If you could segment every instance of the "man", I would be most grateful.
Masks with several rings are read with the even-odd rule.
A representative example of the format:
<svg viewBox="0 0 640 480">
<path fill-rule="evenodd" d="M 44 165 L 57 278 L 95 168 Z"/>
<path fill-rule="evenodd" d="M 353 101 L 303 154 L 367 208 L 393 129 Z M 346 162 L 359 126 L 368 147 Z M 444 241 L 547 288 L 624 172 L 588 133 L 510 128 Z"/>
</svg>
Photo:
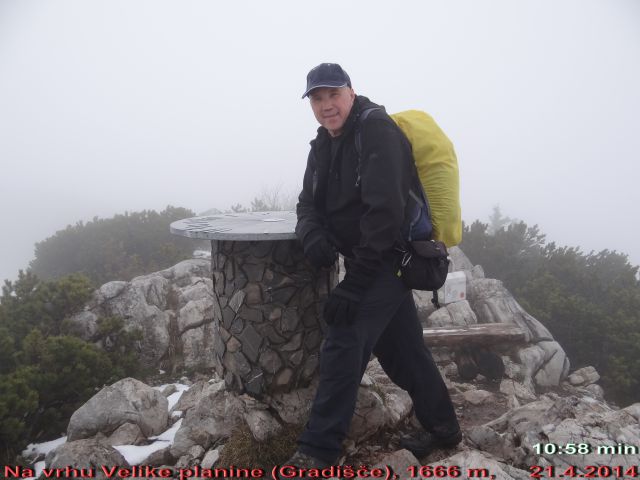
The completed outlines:
<svg viewBox="0 0 640 480">
<path fill-rule="evenodd" d="M 435 448 L 452 447 L 461 442 L 461 434 L 453 406 L 444 383 L 429 351 L 425 347 L 412 293 L 397 275 L 399 256 L 396 247 L 400 245 L 409 220 L 407 213 L 414 207 L 408 190 L 418 182 L 409 142 L 383 108 L 354 93 L 349 76 L 338 64 L 324 63 L 311 70 L 307 77 L 307 87 L 302 98 L 309 97 L 314 116 L 320 124 L 316 139 L 312 141 L 297 210 L 298 222 L 295 230 L 309 260 L 317 269 L 333 266 L 339 251 L 345 258 L 346 276 L 330 294 L 325 305 L 324 315 L 328 328 L 320 359 L 320 381 L 308 422 L 299 440 L 299 449 L 288 462 L 295 466 L 320 467 L 334 464 L 341 454 L 342 442 L 348 430 L 355 407 L 359 383 L 373 351 L 387 375 L 411 396 L 416 414 L 425 431 L 413 438 L 404 439 L 402 446 L 422 457 Z M 365 119 L 359 118 L 363 110 L 371 108 Z"/>
</svg>

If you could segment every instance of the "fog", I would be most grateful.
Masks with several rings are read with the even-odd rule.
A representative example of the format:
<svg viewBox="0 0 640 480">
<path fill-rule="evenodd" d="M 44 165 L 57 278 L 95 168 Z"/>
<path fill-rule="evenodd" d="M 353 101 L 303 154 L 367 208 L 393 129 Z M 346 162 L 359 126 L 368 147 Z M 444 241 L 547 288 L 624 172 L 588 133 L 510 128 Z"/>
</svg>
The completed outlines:
<svg viewBox="0 0 640 480">
<path fill-rule="evenodd" d="M 608 249 L 628 253 L 633 264 L 640 263 L 638 232 L 640 121 L 640 3 L 635 0 L 411 1 L 270 1 L 62 0 L 56 1 L 0 0 L 0 203 L 3 212 L 0 240 L 0 278 L 14 279 L 33 257 L 33 245 L 70 224 L 130 211 L 180 206 L 200 212 L 213 207 L 225 209 L 238 202 L 246 205 L 265 188 L 279 185 L 287 193 L 299 190 L 310 141 L 317 127 L 307 100 L 301 100 L 307 71 L 320 62 L 339 62 L 351 76 L 355 90 L 394 112 L 412 108 L 424 109 L 435 118 L 454 143 L 459 158 L 463 220 L 487 220 L 493 205 L 499 204 L 504 214 L 539 226 L 549 239 L 561 245 L 580 246 L 584 251 Z"/>
</svg>

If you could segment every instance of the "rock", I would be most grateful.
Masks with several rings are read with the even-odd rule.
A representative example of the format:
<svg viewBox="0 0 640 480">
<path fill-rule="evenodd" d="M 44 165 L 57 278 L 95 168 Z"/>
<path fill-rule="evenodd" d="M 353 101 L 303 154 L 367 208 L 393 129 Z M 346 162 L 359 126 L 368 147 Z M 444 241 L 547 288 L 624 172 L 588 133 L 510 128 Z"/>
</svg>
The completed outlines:
<svg viewBox="0 0 640 480">
<path fill-rule="evenodd" d="M 537 398 L 534 391 L 532 391 L 524 385 L 520 383 L 510 379 L 503 379 L 500 384 L 500 392 L 508 396 L 510 395 L 514 395 L 518 398 L 524 400 L 536 400 Z"/>
<path fill-rule="evenodd" d="M 146 439 L 140 428 L 137 424 L 129 423 L 125 423 L 116 429 L 105 441 L 109 445 L 113 446 L 120 445 L 142 445 Z"/>
<path fill-rule="evenodd" d="M 278 393 L 266 399 L 266 402 L 277 412 L 279 416 L 284 422 L 289 424 L 300 425 L 304 424 L 307 420 L 315 394 L 317 383 L 314 383 L 306 388 L 298 389 L 288 393 Z"/>
<path fill-rule="evenodd" d="M 427 317 L 426 323 L 427 327 L 438 327 L 449 326 L 453 324 L 453 320 L 451 314 L 447 308 L 441 308 L 436 310 Z"/>
<path fill-rule="evenodd" d="M 262 442 L 274 437 L 282 431 L 282 427 L 278 421 L 266 410 L 253 410 L 244 414 L 244 418 L 253 436 L 257 441 Z"/>
<path fill-rule="evenodd" d="M 463 326 L 477 324 L 477 318 L 470 305 L 467 300 L 460 301 L 448 304 L 445 307 L 450 313 L 453 325 Z"/>
<path fill-rule="evenodd" d="M 477 317 L 478 323 L 504 323 L 517 325 L 526 332 L 526 342 L 537 342 L 542 340 L 553 341 L 551 333 L 537 320 L 526 312 L 512 296 L 499 280 L 491 279 L 475 279 L 468 283 L 467 296 L 470 304 Z"/>
<path fill-rule="evenodd" d="M 448 248 L 448 252 L 451 260 L 450 270 L 451 272 L 458 271 L 462 271 L 466 270 L 469 271 L 473 269 L 473 265 L 460 248 L 456 246 Z"/>
<path fill-rule="evenodd" d="M 390 427 L 395 427 L 397 425 L 411 414 L 413 406 L 412 400 L 407 392 L 399 388 L 387 388 L 381 387 L 384 393 L 384 397 L 383 400 L 386 408 L 385 415 L 385 424 Z"/>
<path fill-rule="evenodd" d="M 85 310 L 73 316 L 69 320 L 69 334 L 79 337 L 87 341 L 91 341 L 95 339 L 99 331 L 98 326 L 98 316 L 94 313 L 88 310 Z"/>
<path fill-rule="evenodd" d="M 152 466 L 159 467 L 163 465 L 172 464 L 174 460 L 170 453 L 170 447 L 168 446 L 164 448 L 153 452 L 147 457 L 143 460 L 142 465 L 147 465 Z"/>
<path fill-rule="evenodd" d="M 471 269 L 472 279 L 480 279 L 485 278 L 485 274 L 482 266 L 480 265 L 476 265 Z"/>
<path fill-rule="evenodd" d="M 356 442 L 361 441 L 377 433 L 385 424 L 385 407 L 384 402 L 380 395 L 372 389 L 368 388 L 359 388 L 355 412 L 347 436 Z"/>
<path fill-rule="evenodd" d="M 174 438 L 174 443 L 171 448 L 171 454 L 177 458 L 185 455 L 193 445 L 199 445 L 205 449 L 216 443 L 229 437 L 234 429 L 240 422 L 245 411 L 243 402 L 235 395 L 225 390 L 223 382 L 217 382 L 204 388 L 194 407 L 188 410 L 183 421 Z"/>
<path fill-rule="evenodd" d="M 594 367 L 588 366 L 577 370 L 568 376 L 568 380 L 571 385 L 578 386 L 587 386 L 595 383 L 599 381 L 600 376 Z"/>
<path fill-rule="evenodd" d="M 162 394 L 166 397 L 168 397 L 174 393 L 178 391 L 178 390 L 175 384 L 169 384 L 162 390 Z"/>
<path fill-rule="evenodd" d="M 486 426 L 482 425 L 480 426 L 474 426 L 468 429 L 467 436 L 470 442 L 478 449 L 493 455 L 499 459 L 503 459 L 503 449 L 504 439 L 494 430 Z"/>
<path fill-rule="evenodd" d="M 479 405 L 487 402 L 495 396 L 492 393 L 484 390 L 469 390 L 462 394 L 465 400 L 469 403 L 473 405 Z"/>
<path fill-rule="evenodd" d="M 100 480 L 109 478 L 102 470 L 99 466 L 104 465 L 108 467 L 118 466 L 121 467 L 129 467 L 128 463 L 125 459 L 117 450 L 94 439 L 81 439 L 83 440 L 69 441 L 61 445 L 46 455 L 45 463 L 47 468 L 53 469 L 70 467 L 83 470 L 81 477 L 88 477 Z M 86 474 L 93 471 L 93 475 Z"/>
<path fill-rule="evenodd" d="M 182 394 L 178 401 L 171 410 L 172 412 L 177 411 L 185 412 L 195 407 L 202 395 L 204 390 L 211 384 L 204 380 L 200 380 L 194 384 L 186 391 Z M 184 383 L 182 379 L 180 383 Z"/>
<path fill-rule="evenodd" d="M 569 361 L 562 347 L 556 341 L 540 341 L 537 345 L 543 349 L 545 353 L 545 358 L 543 364 L 535 375 L 534 379 L 537 385 L 545 387 L 559 385 L 567 376 L 570 366 Z"/>
<path fill-rule="evenodd" d="M 137 425 L 146 437 L 159 434 L 165 430 L 168 422 L 168 403 L 166 398 L 158 391 L 133 378 L 126 378 L 104 388 L 89 400 L 72 415 L 67 429 L 68 441 L 72 441 L 91 437 L 100 432 L 109 435 L 122 425 L 129 422 Z"/>
<path fill-rule="evenodd" d="M 585 387 L 585 389 L 595 398 L 599 400 L 604 400 L 604 392 L 603 388 L 599 385 L 596 384 L 592 384 Z"/>
<path fill-rule="evenodd" d="M 615 464 L 625 468 L 637 463 L 637 455 L 614 455 L 597 452 L 597 446 L 611 446 L 615 449 L 618 444 L 640 446 L 640 425 L 635 417 L 625 410 L 615 410 L 606 404 L 590 397 L 573 395 L 566 397 L 548 394 L 535 401 L 510 411 L 484 426 L 493 429 L 503 440 L 504 461 L 515 464 L 538 465 L 550 464 L 560 466 L 566 465 L 561 460 L 570 456 L 560 457 L 554 448 L 547 451 L 534 448 L 543 438 L 545 443 L 564 447 L 570 444 L 583 445 L 584 452 L 570 455 L 571 464 L 575 465 L 578 471 L 585 471 L 587 465 Z"/>
<path fill-rule="evenodd" d="M 211 342 L 211 334 L 201 327 L 215 316 L 220 308 L 213 295 L 213 283 L 211 279 L 211 263 L 205 259 L 192 259 L 183 261 L 168 269 L 135 278 L 129 282 L 118 281 L 106 283 L 94 292 L 86 310 L 70 318 L 71 329 L 88 341 L 93 341 L 97 330 L 97 318 L 117 315 L 124 320 L 126 330 L 139 329 L 142 333 L 139 356 L 141 364 L 149 368 L 167 370 L 174 367 L 213 367 L 212 356 L 199 356 Z M 172 351 L 181 351 L 184 355 L 173 357 L 168 355 Z M 177 322 L 177 336 L 172 329 Z M 175 365 L 171 362 L 184 362 Z M 187 337 L 182 337 L 188 331 Z"/>
<path fill-rule="evenodd" d="M 195 445 L 189 449 L 187 453 L 190 456 L 195 459 L 199 459 L 204 455 L 205 451 L 200 445 Z"/>
<path fill-rule="evenodd" d="M 209 469 L 213 467 L 218 460 L 220 456 L 220 450 L 218 447 L 217 449 L 211 450 L 206 453 L 201 463 L 201 467 L 204 469 Z"/>
<path fill-rule="evenodd" d="M 385 456 L 384 456 L 382 460 L 371 468 L 371 470 L 376 469 L 384 469 L 388 466 L 398 475 L 398 479 L 408 478 L 409 468 L 420 464 L 420 462 L 412 453 L 405 449 L 401 449 Z M 417 474 L 414 478 L 421 478 Z"/>
<path fill-rule="evenodd" d="M 459 472 L 456 474 L 446 476 L 451 477 L 462 475 L 462 478 L 485 477 L 497 480 L 530 480 L 531 474 L 529 471 L 521 470 L 501 462 L 482 452 L 475 450 L 471 450 L 458 453 L 445 459 L 429 464 L 433 469 L 439 466 L 446 472 L 448 468 L 453 469 L 450 473 Z M 482 472 L 484 470 L 486 474 Z"/>
</svg>

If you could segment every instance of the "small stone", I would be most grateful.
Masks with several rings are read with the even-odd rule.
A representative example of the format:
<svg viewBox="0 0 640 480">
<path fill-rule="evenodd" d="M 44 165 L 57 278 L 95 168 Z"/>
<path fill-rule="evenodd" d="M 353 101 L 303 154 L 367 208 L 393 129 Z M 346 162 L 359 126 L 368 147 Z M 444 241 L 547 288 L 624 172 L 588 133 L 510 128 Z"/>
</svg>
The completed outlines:
<svg viewBox="0 0 640 480">
<path fill-rule="evenodd" d="M 178 470 L 184 470 L 192 466 L 194 458 L 187 454 L 180 457 L 178 461 L 176 463 L 175 468 Z"/>
<path fill-rule="evenodd" d="M 576 386 L 585 386 L 593 384 L 600 380 L 600 376 L 596 370 L 593 366 L 589 366 L 577 370 L 568 376 L 568 380 L 571 385 Z"/>
<path fill-rule="evenodd" d="M 226 348 L 225 342 L 222 340 L 221 336 L 215 336 L 213 340 L 213 347 L 215 354 L 221 357 L 224 355 Z"/>
<path fill-rule="evenodd" d="M 142 465 L 146 465 L 158 467 L 172 462 L 172 457 L 170 453 L 170 447 L 168 447 L 152 452 L 142 463 Z"/>
<path fill-rule="evenodd" d="M 227 342 L 231 336 L 227 329 L 221 326 L 219 329 L 219 334 L 221 339 L 225 342 Z"/>
<path fill-rule="evenodd" d="M 260 356 L 259 362 L 264 371 L 271 374 L 275 374 L 283 365 L 282 361 L 279 356 L 275 351 L 269 349 L 263 352 Z"/>
<path fill-rule="evenodd" d="M 226 347 L 228 351 L 232 353 L 235 352 L 239 351 L 241 349 L 242 345 L 239 340 L 232 336 L 226 344 Z"/>
<path fill-rule="evenodd" d="M 314 304 L 306 308 L 302 319 L 303 323 L 306 328 L 316 328 L 320 325 L 319 318 L 319 313 L 317 307 L 317 303 Z"/>
<path fill-rule="evenodd" d="M 469 390 L 462 394 L 465 400 L 469 403 L 473 405 L 479 405 L 485 403 L 493 398 L 493 393 L 483 390 Z"/>
<path fill-rule="evenodd" d="M 206 453 L 200 465 L 204 469 L 211 469 L 215 464 L 218 460 L 220 456 L 220 449 L 214 449 L 216 450 L 211 450 Z"/>
<path fill-rule="evenodd" d="M 259 352 L 262 342 L 262 338 L 259 334 L 251 325 L 247 325 L 244 329 L 240 335 L 240 339 L 242 343 L 242 350 L 245 355 L 250 359 L 250 361 L 255 363 L 258 359 Z"/>
<path fill-rule="evenodd" d="M 246 263 L 243 265 L 243 269 L 247 277 L 249 282 L 262 282 L 265 270 L 265 264 L 256 264 Z"/>
<path fill-rule="evenodd" d="M 308 379 L 312 378 L 317 370 L 319 362 L 319 359 L 317 354 L 309 356 L 305 363 L 303 368 L 302 373 L 303 378 Z"/>
<path fill-rule="evenodd" d="M 277 307 L 273 309 L 269 315 L 269 320 L 270 322 L 274 322 L 280 319 L 282 315 L 282 309 L 279 307 Z"/>
<path fill-rule="evenodd" d="M 302 342 L 302 334 L 300 333 L 296 333 L 289 342 L 282 346 L 280 350 L 285 352 L 298 350 L 301 346 Z"/>
<path fill-rule="evenodd" d="M 251 305 L 257 305 L 263 303 L 262 296 L 262 291 L 260 285 L 254 283 L 250 283 L 245 287 L 244 291 L 246 291 L 246 304 Z"/>
<path fill-rule="evenodd" d="M 230 329 L 234 318 L 235 318 L 236 314 L 229 306 L 228 306 L 223 309 L 222 314 L 222 322 L 224 326 L 226 329 Z"/>
<path fill-rule="evenodd" d="M 252 323 L 259 323 L 263 321 L 263 316 L 262 311 L 255 308 L 251 308 L 245 305 L 240 308 L 240 309 L 238 314 L 244 319 Z"/>
<path fill-rule="evenodd" d="M 236 269 L 235 268 L 235 263 L 234 261 L 230 261 L 226 263 L 225 269 L 224 271 L 228 282 L 233 282 L 235 278 Z"/>
<path fill-rule="evenodd" d="M 282 427 L 278 421 L 266 410 L 252 410 L 245 414 L 244 417 L 246 423 L 254 438 L 259 442 L 263 442 L 277 435 L 282 429 Z"/>
<path fill-rule="evenodd" d="M 244 327 L 244 321 L 241 317 L 237 316 L 233 321 L 231 325 L 230 332 L 235 335 L 238 335 L 243 331 Z"/>
<path fill-rule="evenodd" d="M 112 446 L 117 445 L 139 445 L 146 440 L 138 424 L 126 423 L 116 429 L 104 442 L 105 443 Z"/>
<path fill-rule="evenodd" d="M 268 339 L 269 343 L 276 345 L 282 344 L 287 340 L 277 332 L 273 325 L 269 324 L 263 324 L 256 327 L 262 337 Z"/>
<path fill-rule="evenodd" d="M 273 258 L 276 263 L 282 265 L 288 266 L 294 264 L 293 260 L 290 254 L 291 249 L 294 245 L 294 241 L 280 241 L 276 242 L 276 246 L 273 253 Z"/>
<path fill-rule="evenodd" d="M 248 375 L 251 371 L 251 367 L 245 356 L 240 352 L 227 352 L 223 358 L 223 362 L 228 371 L 232 372 L 243 377 Z"/>
<path fill-rule="evenodd" d="M 537 398 L 534 392 L 533 392 L 524 385 L 518 382 L 508 379 L 503 379 L 500 385 L 500 392 L 506 395 L 514 395 L 520 399 L 525 400 L 534 400 Z"/>
<path fill-rule="evenodd" d="M 249 380 L 245 383 L 245 387 L 248 393 L 258 397 L 263 393 L 264 377 L 263 373 L 256 370 L 251 372 Z"/>
<path fill-rule="evenodd" d="M 245 299 L 246 295 L 247 295 L 244 290 L 238 290 L 232 297 L 229 303 L 229 305 L 234 312 L 237 313 L 240 308 L 240 307 Z"/>
<path fill-rule="evenodd" d="M 239 290 L 239 289 L 243 289 L 247 284 L 248 282 L 248 278 L 240 268 L 236 269 L 236 274 L 234 280 L 234 287 Z"/>
<path fill-rule="evenodd" d="M 288 308 L 284 310 L 284 314 L 282 318 L 281 324 L 281 328 L 283 332 L 294 332 L 299 324 L 299 317 L 297 309 L 293 308 Z"/>
<path fill-rule="evenodd" d="M 190 455 L 195 459 L 199 459 L 204 455 L 205 451 L 203 447 L 199 445 L 195 445 L 188 450 L 188 455 Z"/>
<path fill-rule="evenodd" d="M 295 294 L 297 289 L 294 285 L 289 287 L 269 288 L 267 290 L 271 302 L 284 306 L 288 305 L 291 300 Z"/>
<path fill-rule="evenodd" d="M 284 386 L 289 385 L 293 376 L 293 370 L 289 368 L 286 368 L 276 376 L 276 380 L 275 381 L 276 385 L 280 387 Z"/>
<path fill-rule="evenodd" d="M 254 242 L 251 242 L 250 254 L 256 258 L 262 258 L 266 256 L 270 253 L 273 245 L 278 242 L 268 241 L 258 241 Z"/>
<path fill-rule="evenodd" d="M 289 362 L 294 366 L 299 366 L 303 358 L 303 350 L 299 350 L 295 352 L 289 357 Z"/>
<path fill-rule="evenodd" d="M 322 340 L 322 333 L 318 329 L 306 332 L 305 341 L 304 339 L 305 348 L 310 352 L 317 351 L 320 344 Z"/>
<path fill-rule="evenodd" d="M 168 384 L 162 391 L 162 393 L 166 398 L 177 391 L 177 388 L 175 384 Z"/>
<path fill-rule="evenodd" d="M 370 387 L 374 385 L 374 383 L 370 376 L 366 373 L 365 373 L 362 378 L 360 384 L 361 386 L 366 387 Z"/>
</svg>

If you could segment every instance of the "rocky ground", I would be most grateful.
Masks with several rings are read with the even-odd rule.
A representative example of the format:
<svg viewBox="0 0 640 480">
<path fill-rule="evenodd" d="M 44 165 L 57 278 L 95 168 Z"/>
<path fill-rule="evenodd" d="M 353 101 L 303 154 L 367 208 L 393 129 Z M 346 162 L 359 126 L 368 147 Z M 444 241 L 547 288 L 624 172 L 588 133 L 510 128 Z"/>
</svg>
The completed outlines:
<svg viewBox="0 0 640 480">
<path fill-rule="evenodd" d="M 465 273 L 467 297 L 434 312 L 428 295 L 415 294 L 425 327 L 503 324 L 519 327 L 524 335 L 524 343 L 499 347 L 484 345 L 504 367 L 494 381 L 479 375 L 472 380 L 462 381 L 455 352 L 445 347 L 432 349 L 454 402 L 464 434 L 463 442 L 453 450 L 435 452 L 420 460 L 398 447 L 400 437 L 418 428 L 407 393 L 391 383 L 375 360 L 371 361 L 361 384 L 356 411 L 340 463 L 369 466 L 391 465 L 400 478 L 454 477 L 529 478 L 538 473 L 543 477 L 572 478 L 579 476 L 634 478 L 638 476 L 640 437 L 640 402 L 621 409 L 605 402 L 597 371 L 590 367 L 571 372 L 567 356 L 548 330 L 524 310 L 497 279 L 485 279 L 481 266 L 473 266 L 459 249 L 452 249 L 453 269 Z M 227 465 L 260 466 L 283 462 L 294 450 L 296 437 L 307 417 L 315 389 L 311 386 L 258 399 L 231 391 L 223 380 L 214 374 L 181 380 L 181 384 L 154 388 L 131 378 L 105 388 L 74 413 L 68 426 L 67 441 L 46 455 L 46 467 L 106 465 L 143 465 L 167 468 L 176 473 L 198 467 L 209 468 Z M 91 340 L 98 315 L 117 314 L 146 333 L 141 350 L 145 363 L 162 369 L 171 351 L 182 351 L 183 367 L 189 367 L 191 359 L 214 359 L 201 353 L 211 344 L 208 327 L 215 317 L 210 266 L 206 260 L 190 260 L 158 273 L 125 282 L 111 282 L 99 288 L 85 311 L 74 319 L 79 332 Z M 30 462 L 45 461 L 43 454 L 25 453 Z M 171 326 L 175 324 L 188 326 L 173 336 Z M 416 466 L 428 466 L 420 475 Z"/>
</svg>

